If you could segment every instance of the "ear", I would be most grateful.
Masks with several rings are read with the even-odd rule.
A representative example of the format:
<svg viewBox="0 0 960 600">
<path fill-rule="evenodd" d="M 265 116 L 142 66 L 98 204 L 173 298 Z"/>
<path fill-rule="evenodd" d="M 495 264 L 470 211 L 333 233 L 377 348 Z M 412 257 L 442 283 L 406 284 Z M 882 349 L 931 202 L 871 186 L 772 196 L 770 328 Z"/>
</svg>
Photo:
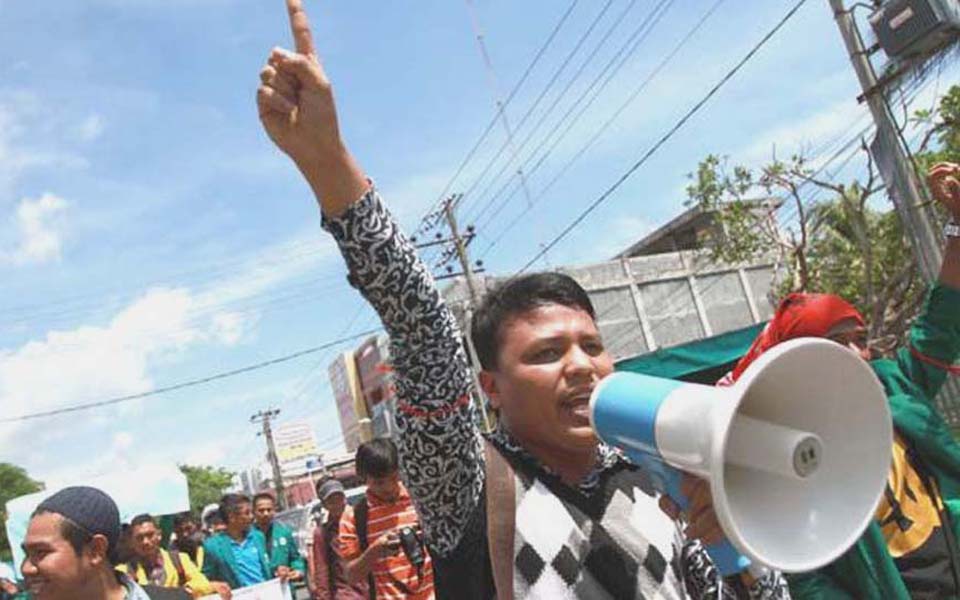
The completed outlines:
<svg viewBox="0 0 960 600">
<path fill-rule="evenodd" d="M 101 534 L 95 534 L 88 543 L 86 548 L 89 555 L 91 564 L 96 565 L 105 563 L 109 563 L 108 551 L 109 545 L 107 538 Z"/>
<path fill-rule="evenodd" d="M 490 404 L 494 409 L 499 410 L 501 404 L 500 391 L 496 373 L 488 370 L 481 370 L 479 373 L 479 381 L 482 389 L 486 394 L 490 400 Z"/>
</svg>

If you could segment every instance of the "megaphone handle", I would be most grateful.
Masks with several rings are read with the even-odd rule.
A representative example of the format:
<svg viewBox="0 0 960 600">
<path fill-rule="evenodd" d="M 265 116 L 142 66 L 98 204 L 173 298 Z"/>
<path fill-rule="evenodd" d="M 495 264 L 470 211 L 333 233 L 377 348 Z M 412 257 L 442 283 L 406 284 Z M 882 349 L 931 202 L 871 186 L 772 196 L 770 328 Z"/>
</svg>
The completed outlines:
<svg viewBox="0 0 960 600">
<path fill-rule="evenodd" d="M 722 542 L 706 546 L 706 550 L 720 573 L 724 577 L 742 572 L 749 567 L 751 563 L 750 559 L 740 553 L 725 537 Z M 664 463 L 662 473 L 664 480 L 665 492 L 683 511 L 689 507 L 689 500 L 681 491 L 682 472 Z"/>
</svg>

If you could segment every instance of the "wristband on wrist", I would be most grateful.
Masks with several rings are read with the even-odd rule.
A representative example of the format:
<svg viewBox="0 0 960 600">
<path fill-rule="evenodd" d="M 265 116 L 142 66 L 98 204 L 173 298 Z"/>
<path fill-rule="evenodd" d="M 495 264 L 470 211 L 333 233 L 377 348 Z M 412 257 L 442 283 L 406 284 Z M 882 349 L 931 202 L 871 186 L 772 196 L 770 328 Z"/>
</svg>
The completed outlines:
<svg viewBox="0 0 960 600">
<path fill-rule="evenodd" d="M 952 238 L 960 238 L 960 225 L 953 221 L 949 221 L 945 226 L 943 232 L 945 237 Z"/>
</svg>

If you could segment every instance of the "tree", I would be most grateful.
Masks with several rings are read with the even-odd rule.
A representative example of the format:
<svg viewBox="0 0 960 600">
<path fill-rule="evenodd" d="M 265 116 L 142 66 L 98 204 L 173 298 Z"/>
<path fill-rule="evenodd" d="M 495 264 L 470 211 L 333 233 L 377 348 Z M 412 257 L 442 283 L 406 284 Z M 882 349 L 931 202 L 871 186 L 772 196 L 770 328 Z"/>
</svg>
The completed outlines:
<svg viewBox="0 0 960 600">
<path fill-rule="evenodd" d="M 223 494 L 225 489 L 229 487 L 235 474 L 228 470 L 219 467 L 180 465 L 180 470 L 187 477 L 191 512 L 198 515 L 203 507 L 209 504 L 218 502 Z"/>
<path fill-rule="evenodd" d="M 836 183 L 820 177 L 801 154 L 785 162 L 775 160 L 755 171 L 742 166 L 728 170 L 726 158 L 711 155 L 701 162 L 687 190 L 690 204 L 714 215 L 715 226 L 705 241 L 714 259 L 734 263 L 753 260 L 772 253 L 785 268 L 786 274 L 775 288 L 773 300 L 793 291 L 836 293 L 851 301 L 867 317 L 872 344 L 884 354 L 904 340 L 910 320 L 919 308 L 924 289 L 895 211 L 874 209 L 872 200 L 882 188 L 865 142 L 861 140 L 861 149 L 866 157 L 866 174 L 863 182 Z M 777 210 L 785 200 L 796 213 L 796 222 L 780 225 L 776 218 Z M 828 200 L 810 202 L 803 199 L 809 188 L 827 191 Z"/>
<path fill-rule="evenodd" d="M 44 483 L 31 479 L 23 468 L 7 463 L 0 463 L 0 525 L 6 525 L 6 503 L 14 498 L 44 490 Z M 13 560 L 7 537 L 5 526 L 0 526 L 0 560 L 7 561 Z"/>
</svg>

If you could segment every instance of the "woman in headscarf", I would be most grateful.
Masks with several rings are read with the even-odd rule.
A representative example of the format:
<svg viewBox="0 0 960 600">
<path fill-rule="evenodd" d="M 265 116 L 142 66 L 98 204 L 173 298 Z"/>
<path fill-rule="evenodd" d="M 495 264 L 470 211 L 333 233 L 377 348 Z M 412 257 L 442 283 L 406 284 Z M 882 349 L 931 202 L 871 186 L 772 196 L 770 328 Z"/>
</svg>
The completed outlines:
<svg viewBox="0 0 960 600">
<path fill-rule="evenodd" d="M 960 551 L 956 540 L 960 537 L 960 448 L 933 402 L 948 375 L 959 372 L 955 362 L 960 351 L 960 236 L 960 166 L 942 163 L 930 170 L 929 183 L 934 196 L 953 217 L 945 232 L 947 243 L 939 279 L 932 288 L 923 310 L 912 326 L 908 347 L 898 350 L 896 358 L 870 361 L 874 370 L 886 390 L 896 432 L 888 481 L 873 521 L 856 544 L 835 562 L 815 572 L 794 575 L 789 579 L 793 598 L 827 598 L 940 599 L 960 596 Z M 774 316 L 740 362 L 718 385 L 729 385 L 736 381 L 753 361 L 776 344 L 800 337 L 820 337 L 835 340 L 867 360 L 871 360 L 864 317 L 843 298 L 828 294 L 792 294 L 783 300 Z"/>
</svg>

